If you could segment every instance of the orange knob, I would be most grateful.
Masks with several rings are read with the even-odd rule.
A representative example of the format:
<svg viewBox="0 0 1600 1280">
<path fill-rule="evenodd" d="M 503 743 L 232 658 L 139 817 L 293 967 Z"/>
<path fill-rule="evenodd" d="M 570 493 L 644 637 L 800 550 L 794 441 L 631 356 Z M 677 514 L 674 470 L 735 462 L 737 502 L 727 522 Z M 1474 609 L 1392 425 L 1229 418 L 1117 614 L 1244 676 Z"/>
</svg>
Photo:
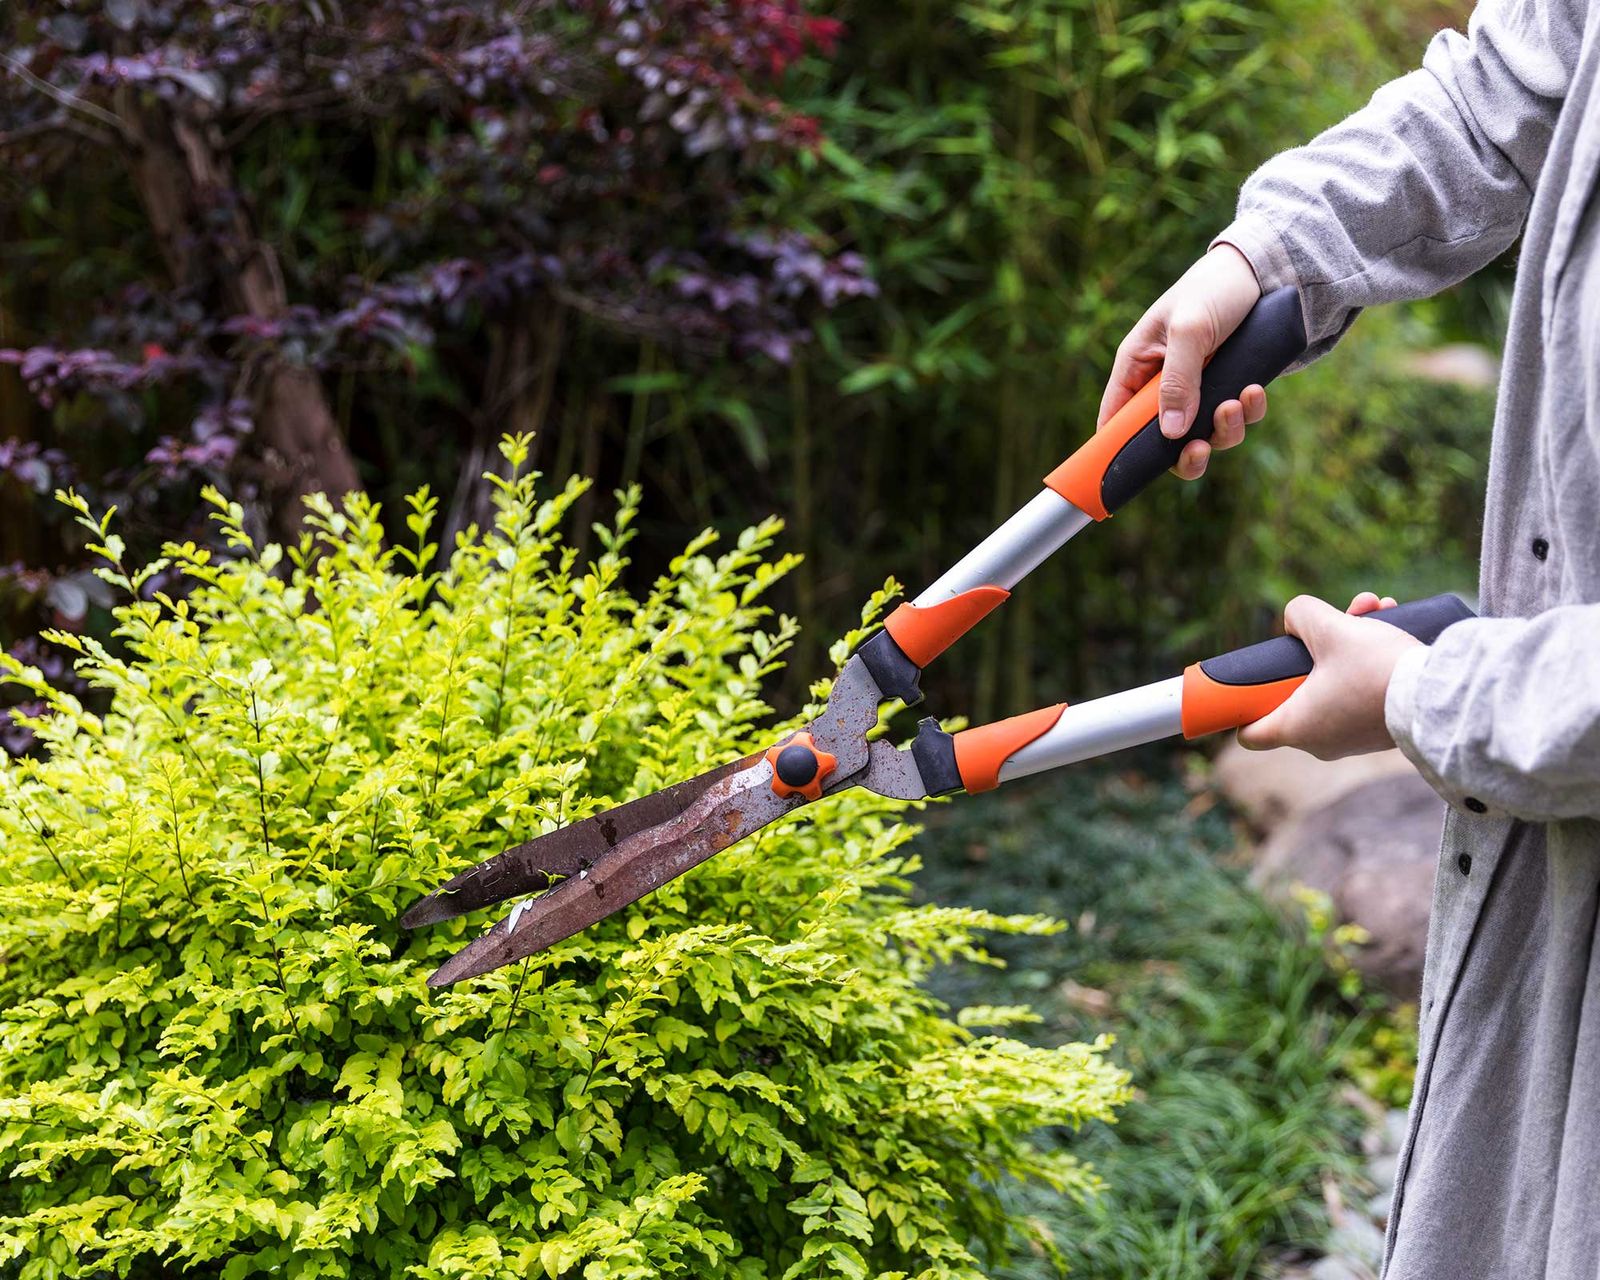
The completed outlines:
<svg viewBox="0 0 1600 1280">
<path fill-rule="evenodd" d="M 764 757 L 773 770 L 772 790 L 779 796 L 786 798 L 798 795 L 811 802 L 820 798 L 825 780 L 837 768 L 837 757 L 817 748 L 810 733 L 800 731 L 786 741 L 770 748 Z"/>
</svg>

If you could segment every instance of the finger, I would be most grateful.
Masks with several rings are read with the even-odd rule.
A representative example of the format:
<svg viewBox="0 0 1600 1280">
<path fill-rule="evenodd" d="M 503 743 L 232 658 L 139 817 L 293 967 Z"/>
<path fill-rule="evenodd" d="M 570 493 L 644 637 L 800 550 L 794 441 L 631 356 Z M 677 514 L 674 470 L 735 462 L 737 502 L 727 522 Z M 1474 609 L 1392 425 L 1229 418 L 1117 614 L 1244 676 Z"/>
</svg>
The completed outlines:
<svg viewBox="0 0 1600 1280">
<path fill-rule="evenodd" d="M 1197 410 L 1200 381 L 1205 358 L 1210 354 L 1212 327 L 1202 315 L 1186 315 L 1173 318 L 1168 327 L 1159 395 L 1161 433 L 1169 438 L 1180 438 L 1189 430 Z"/>
<path fill-rule="evenodd" d="M 1254 425 L 1263 419 L 1267 410 L 1267 394 L 1264 388 L 1257 384 L 1251 384 L 1240 394 L 1246 425 Z"/>
<path fill-rule="evenodd" d="M 1388 609 L 1397 607 L 1397 602 L 1396 598 L 1388 596 L 1383 596 L 1379 606 L 1380 609 Z"/>
<path fill-rule="evenodd" d="M 1163 323 L 1157 310 L 1162 304 L 1158 303 L 1137 323 L 1118 347 L 1106 388 L 1103 393 L 1096 425 L 1098 430 L 1159 370 L 1161 349 L 1157 336 Z"/>
<path fill-rule="evenodd" d="M 1244 410 L 1240 401 L 1232 400 L 1219 405 L 1214 416 L 1212 433 L 1210 443 L 1213 450 L 1223 450 L 1235 447 L 1245 439 L 1246 421 Z"/>
<path fill-rule="evenodd" d="M 1185 480 L 1195 480 L 1200 478 L 1206 470 L 1211 453 L 1211 445 L 1205 441 L 1196 440 L 1188 443 L 1181 452 L 1178 462 L 1172 468 L 1172 473 Z"/>
<path fill-rule="evenodd" d="M 1269 750 L 1286 745 L 1288 738 L 1287 718 L 1284 712 L 1288 705 L 1287 701 L 1257 721 L 1241 727 L 1237 733 L 1237 740 L 1242 747 L 1254 751 Z"/>
<path fill-rule="evenodd" d="M 1330 621 L 1341 619 L 1344 615 L 1330 604 L 1314 596 L 1301 595 L 1292 599 L 1285 608 L 1284 621 L 1286 632 L 1303 640 L 1315 655 L 1317 646 L 1316 641 Z"/>
<path fill-rule="evenodd" d="M 1370 591 L 1364 591 L 1357 594 L 1352 600 L 1346 612 L 1351 615 L 1356 616 L 1363 615 L 1384 607 L 1383 603 L 1379 596 Z"/>
</svg>

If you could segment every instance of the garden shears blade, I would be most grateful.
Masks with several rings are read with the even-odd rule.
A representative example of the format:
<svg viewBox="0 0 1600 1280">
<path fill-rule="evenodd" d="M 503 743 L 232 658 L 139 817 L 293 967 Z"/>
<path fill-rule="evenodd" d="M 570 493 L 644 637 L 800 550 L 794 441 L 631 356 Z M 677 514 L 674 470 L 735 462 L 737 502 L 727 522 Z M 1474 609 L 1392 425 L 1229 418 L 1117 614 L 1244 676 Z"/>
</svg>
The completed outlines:
<svg viewBox="0 0 1600 1280">
<path fill-rule="evenodd" d="M 441 921 L 477 908 L 540 892 L 541 896 L 518 905 L 491 930 L 458 952 L 428 980 L 440 987 L 495 969 L 543 950 L 593 924 L 811 800 L 857 785 L 897 798 L 914 799 L 928 795 L 911 754 L 881 742 L 868 743 L 867 735 L 878 723 L 882 693 L 859 655 L 842 667 L 823 715 L 771 748 L 544 835 L 464 871 L 407 911 L 401 922 L 407 928 Z"/>
<path fill-rule="evenodd" d="M 1159 738 L 1208 732 L 1254 720 L 1288 696 L 1310 670 L 1309 654 L 1294 640 L 1276 641 L 1189 668 L 1186 675 L 1070 708 L 1060 704 L 952 735 L 928 717 L 908 749 L 869 739 L 885 702 L 917 703 L 922 669 L 1009 597 L 1011 588 L 1081 530 L 1106 518 L 1176 462 L 1187 440 L 1209 438 L 1218 406 L 1282 372 L 1305 348 L 1298 293 L 1291 286 L 1264 296 L 1205 368 L 1194 426 L 1185 438 L 1171 441 L 1158 430 L 1158 374 L 1046 479 L 1043 490 L 911 602 L 901 604 L 840 669 L 823 714 L 769 749 L 532 840 L 461 873 L 405 913 L 408 928 L 539 892 L 441 966 L 429 984 L 446 985 L 531 956 L 614 913 L 731 845 L 809 802 L 857 786 L 887 797 L 913 800 L 955 791 L 981 792 L 1008 780 Z M 1441 608 L 1416 621 L 1426 631 L 1451 611 Z"/>
</svg>

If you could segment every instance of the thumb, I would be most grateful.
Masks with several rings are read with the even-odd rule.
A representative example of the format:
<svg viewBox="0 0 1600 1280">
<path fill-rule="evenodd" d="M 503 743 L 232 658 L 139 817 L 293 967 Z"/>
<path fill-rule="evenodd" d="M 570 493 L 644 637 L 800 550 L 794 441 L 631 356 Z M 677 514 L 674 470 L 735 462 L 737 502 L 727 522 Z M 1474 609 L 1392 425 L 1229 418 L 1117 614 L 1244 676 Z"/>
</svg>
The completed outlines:
<svg viewBox="0 0 1600 1280">
<path fill-rule="evenodd" d="M 1163 370 L 1159 389 L 1160 429 L 1163 435 L 1171 439 L 1182 437 L 1193 423 L 1198 407 L 1202 370 L 1214 344 L 1214 326 L 1204 315 L 1184 315 L 1173 318 L 1167 329 Z"/>
<path fill-rule="evenodd" d="M 1264 717 L 1238 728 L 1237 740 L 1242 747 L 1254 751 L 1269 750 L 1285 745 L 1287 741 L 1288 722 L 1285 712 L 1289 700 L 1287 699 Z"/>
<path fill-rule="evenodd" d="M 1321 599 L 1308 595 L 1300 595 L 1291 600 L 1284 610 L 1284 626 L 1287 633 L 1300 639 L 1315 657 L 1321 640 L 1330 626 L 1336 626 L 1348 620 L 1348 615 Z"/>
<path fill-rule="evenodd" d="M 1284 610 L 1285 632 L 1302 640 L 1314 658 L 1330 621 L 1335 625 L 1347 616 L 1315 596 L 1301 595 L 1291 600 Z M 1290 709 L 1292 696 L 1260 719 L 1239 729 L 1237 735 L 1240 745 L 1251 750 L 1266 750 L 1286 745 L 1291 737 L 1294 712 Z"/>
</svg>

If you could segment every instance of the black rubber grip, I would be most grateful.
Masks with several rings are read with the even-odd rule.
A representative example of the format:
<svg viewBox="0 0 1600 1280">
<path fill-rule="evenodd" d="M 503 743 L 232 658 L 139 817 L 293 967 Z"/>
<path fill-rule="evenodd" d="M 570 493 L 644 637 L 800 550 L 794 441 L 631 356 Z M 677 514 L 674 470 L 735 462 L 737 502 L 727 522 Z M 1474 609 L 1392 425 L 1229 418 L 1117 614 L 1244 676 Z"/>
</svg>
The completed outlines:
<svg viewBox="0 0 1600 1280">
<path fill-rule="evenodd" d="M 1260 685 L 1309 675 L 1313 666 L 1311 656 L 1302 642 L 1295 637 L 1284 635 L 1205 660 L 1199 664 L 1202 672 L 1216 683 L 1234 686 Z M 1454 594 L 1442 594 L 1430 598 L 1402 604 L 1366 615 L 1398 627 L 1425 643 L 1431 644 L 1450 625 L 1476 615 Z"/>
<path fill-rule="evenodd" d="M 870 637 L 857 651 L 885 699 L 898 698 L 908 706 L 917 704 L 923 696 L 920 687 L 921 668 L 907 656 L 887 630 L 881 630 Z"/>
<path fill-rule="evenodd" d="M 956 758 L 953 735 L 942 730 L 936 718 L 928 717 L 919 721 L 917 734 L 910 747 L 921 778 L 929 796 L 938 796 L 962 789 L 963 785 Z"/>
<path fill-rule="evenodd" d="M 1219 348 L 1203 372 L 1199 407 L 1188 435 L 1174 440 L 1162 435 L 1154 418 L 1122 446 L 1102 477 L 1101 496 L 1107 513 L 1114 512 L 1176 463 L 1185 445 L 1193 439 L 1210 439 L 1217 407 L 1228 400 L 1238 398 L 1246 387 L 1254 384 L 1267 385 L 1305 351 L 1306 341 L 1298 290 L 1286 285 L 1262 297 L 1240 325 Z"/>
</svg>

